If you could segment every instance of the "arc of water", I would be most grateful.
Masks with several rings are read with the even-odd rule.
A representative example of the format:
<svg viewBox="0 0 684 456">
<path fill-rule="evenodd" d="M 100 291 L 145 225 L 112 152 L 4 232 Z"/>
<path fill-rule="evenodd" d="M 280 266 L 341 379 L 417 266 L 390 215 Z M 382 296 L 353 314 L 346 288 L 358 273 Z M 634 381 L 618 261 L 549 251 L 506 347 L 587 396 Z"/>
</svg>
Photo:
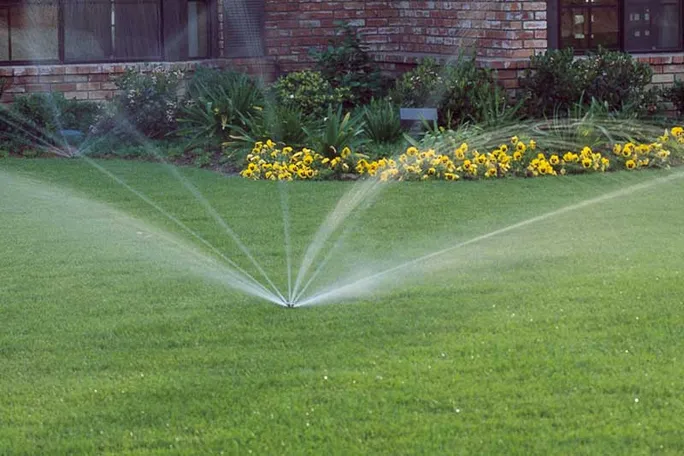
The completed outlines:
<svg viewBox="0 0 684 456">
<path fill-rule="evenodd" d="M 287 301 L 272 280 L 247 247 L 238 236 L 194 185 L 181 175 L 177 168 L 169 163 L 161 154 L 159 154 L 156 148 L 151 146 L 143 135 L 133 128 L 127 120 L 122 120 L 127 129 L 136 137 L 145 148 L 149 152 L 164 164 L 167 168 L 202 205 L 203 207 L 225 231 L 266 281 L 271 288 L 271 291 L 278 295 L 283 302 Z"/>
<path fill-rule="evenodd" d="M 343 245 L 346 238 L 350 232 L 354 229 L 355 223 L 347 223 L 333 246 L 329 249 L 324 258 L 320 263 L 296 296 L 293 298 L 292 302 L 295 303 L 303 296 L 316 279 L 322 272 L 338 250 Z M 367 197 L 362 200 L 361 204 L 363 205 L 357 214 L 369 208 L 373 203 L 375 198 L 379 195 L 380 191 L 375 191 L 367 194 Z M 358 221 L 358 216 L 355 220 Z"/>
<path fill-rule="evenodd" d="M 83 158 L 91 165 L 121 185 L 158 211 L 186 232 L 202 243 L 234 269 L 232 272 L 234 278 L 251 283 L 255 287 L 263 293 L 271 296 L 268 300 L 274 302 L 278 302 L 278 298 L 282 298 L 273 293 L 265 287 L 250 274 L 197 233 L 171 214 L 167 212 L 153 201 L 143 194 L 130 186 L 124 181 L 91 159 L 84 156 Z"/>
<path fill-rule="evenodd" d="M 296 298 L 300 293 L 300 288 L 308 273 L 313 263 L 320 253 L 328 239 L 337 231 L 339 227 L 347 218 L 360 204 L 364 202 L 365 198 L 379 187 L 380 183 L 379 179 L 369 179 L 357 184 L 339 200 L 335 208 L 329 213 L 324 222 L 316 233 L 303 258 L 296 279 L 293 293 Z"/>
<path fill-rule="evenodd" d="M 278 298 L 263 287 L 259 288 L 255 287 L 255 284 L 244 280 L 243 277 L 236 275 L 234 270 L 219 263 L 213 258 L 208 256 L 185 244 L 175 237 L 163 232 L 155 231 L 154 235 L 174 245 L 180 249 L 211 265 L 213 270 L 220 266 L 222 271 L 220 276 L 215 279 L 221 282 L 225 282 L 226 276 L 232 279 L 229 285 L 242 291 L 248 294 L 256 296 L 278 305 L 282 305 Z M 148 229 L 144 226 L 139 223 L 128 222 L 137 229 Z"/>
<path fill-rule="evenodd" d="M 298 306 L 314 305 L 367 283 L 380 279 L 390 274 L 451 252 L 455 250 L 508 232 L 570 212 L 574 211 L 609 200 L 624 196 L 676 179 L 684 177 L 684 172 L 680 172 L 671 175 L 635 185 L 576 203 L 522 221 L 485 234 L 480 235 L 452 246 L 436 251 L 368 276 L 314 295 L 299 302 Z"/>
</svg>

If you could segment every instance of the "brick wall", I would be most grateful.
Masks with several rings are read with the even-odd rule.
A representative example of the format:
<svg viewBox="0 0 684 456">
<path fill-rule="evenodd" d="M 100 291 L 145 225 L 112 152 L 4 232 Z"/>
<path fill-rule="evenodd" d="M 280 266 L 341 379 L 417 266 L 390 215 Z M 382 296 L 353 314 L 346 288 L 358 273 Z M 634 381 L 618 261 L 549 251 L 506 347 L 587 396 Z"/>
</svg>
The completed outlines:
<svg viewBox="0 0 684 456">
<path fill-rule="evenodd" d="M 309 63 L 308 51 L 310 47 L 324 45 L 335 32 L 335 21 L 345 21 L 359 27 L 360 32 L 376 58 L 387 69 L 402 69 L 415 63 L 425 56 L 433 56 L 440 60 L 452 58 L 464 50 L 473 50 L 483 63 L 506 60 L 512 61 L 526 59 L 536 51 L 547 49 L 546 2 L 529 0 L 513 1 L 494 0 L 473 2 L 455 1 L 409 1 L 373 0 L 359 1 L 337 0 L 300 0 L 294 1 L 266 0 L 266 50 L 282 70 L 287 71 L 305 66 Z"/>
</svg>

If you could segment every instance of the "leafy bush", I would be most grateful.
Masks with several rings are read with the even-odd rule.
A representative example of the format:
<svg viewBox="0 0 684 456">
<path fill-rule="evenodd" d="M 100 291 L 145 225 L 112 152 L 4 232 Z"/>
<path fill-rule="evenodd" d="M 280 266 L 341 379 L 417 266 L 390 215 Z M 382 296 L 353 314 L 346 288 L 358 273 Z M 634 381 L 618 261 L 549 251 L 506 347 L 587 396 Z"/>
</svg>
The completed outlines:
<svg viewBox="0 0 684 456">
<path fill-rule="evenodd" d="M 172 71 L 159 67 L 148 73 L 144 73 L 130 69 L 115 81 L 120 93 L 116 95 L 113 101 L 116 109 L 107 111 L 101 118 L 96 129 L 99 134 L 111 130 L 121 135 L 130 135 L 130 127 L 149 138 L 156 139 L 161 138 L 173 132 L 176 127 L 176 119 L 179 105 L 178 101 L 179 97 L 180 84 L 183 78 L 182 71 Z"/>
<path fill-rule="evenodd" d="M 326 80 L 336 88 L 343 87 L 351 90 L 351 96 L 345 99 L 348 108 L 368 103 L 372 98 L 382 96 L 386 85 L 383 76 L 374 64 L 366 48 L 362 43 L 353 27 L 349 25 L 344 25 L 339 29 L 335 38 L 329 41 L 328 47 L 321 51 L 314 49 L 310 52 L 316 63 L 316 68 Z"/>
<path fill-rule="evenodd" d="M 287 144 L 293 147 L 304 147 L 308 138 L 305 130 L 314 127 L 314 122 L 303 115 L 296 107 L 267 104 L 261 115 L 247 120 L 247 125 L 245 129 L 235 128 L 228 141 L 222 145 L 233 152 L 237 149 L 243 151 L 252 149 L 254 143 L 270 140 L 280 144 Z"/>
<path fill-rule="evenodd" d="M 367 138 L 376 143 L 393 143 L 397 141 L 401 138 L 403 133 L 399 113 L 399 108 L 388 100 L 372 100 L 368 106 L 364 108 L 363 116 L 365 123 L 364 130 Z"/>
<path fill-rule="evenodd" d="M 97 103 L 67 99 L 60 93 L 37 93 L 18 97 L 10 107 L 0 107 L 0 132 L 12 143 L 14 148 L 23 149 L 30 145 L 35 145 L 48 147 L 63 144 L 65 140 L 59 132 L 63 130 L 77 130 L 86 134 L 95 121 L 101 108 Z"/>
<path fill-rule="evenodd" d="M 548 116 L 569 111 L 577 103 L 590 105 L 594 99 L 607 106 L 609 112 L 625 111 L 638 114 L 642 114 L 653 110 L 657 99 L 657 92 L 647 88 L 652 79 L 652 70 L 648 64 L 638 62 L 628 53 L 600 49 L 582 58 L 575 58 L 572 48 L 561 50 L 549 50 L 544 54 L 531 57 L 531 68 L 526 71 L 521 83 L 525 98 L 528 113 L 533 117 Z"/>
<path fill-rule="evenodd" d="M 684 82 L 678 79 L 672 86 L 665 89 L 663 95 L 665 99 L 673 104 L 676 110 L 678 115 L 684 115 Z"/>
<path fill-rule="evenodd" d="M 265 103 L 264 92 L 257 82 L 244 73 L 216 69 L 198 68 L 188 87 L 188 97 L 180 113 L 178 121 L 181 126 L 178 134 L 197 140 L 215 139 L 222 142 L 235 130 L 243 131 L 247 129 L 251 119 L 260 116 Z"/>
<path fill-rule="evenodd" d="M 456 62 L 440 67 L 434 59 L 426 59 L 415 69 L 402 75 L 391 94 L 391 100 L 405 107 L 436 107 L 438 111 L 439 124 L 451 128 L 467 122 L 481 122 L 508 112 L 505 94 L 497 85 L 492 70 L 477 67 L 474 58 L 465 58 L 461 57 Z"/>
<path fill-rule="evenodd" d="M 333 87 L 323 76 L 321 72 L 309 70 L 290 73 L 278 79 L 273 87 L 274 97 L 278 104 L 296 109 L 306 116 L 312 118 L 322 118 L 330 105 L 337 107 L 352 98 L 351 88 L 343 86 Z"/>
<path fill-rule="evenodd" d="M 307 143 L 324 156 L 330 158 L 340 153 L 340 151 L 346 148 L 355 150 L 367 141 L 363 138 L 364 126 L 363 114 L 352 115 L 349 111 L 345 114 L 341 105 L 336 111 L 329 105 L 327 115 L 318 127 L 310 128 L 304 128 L 307 138 Z"/>
</svg>

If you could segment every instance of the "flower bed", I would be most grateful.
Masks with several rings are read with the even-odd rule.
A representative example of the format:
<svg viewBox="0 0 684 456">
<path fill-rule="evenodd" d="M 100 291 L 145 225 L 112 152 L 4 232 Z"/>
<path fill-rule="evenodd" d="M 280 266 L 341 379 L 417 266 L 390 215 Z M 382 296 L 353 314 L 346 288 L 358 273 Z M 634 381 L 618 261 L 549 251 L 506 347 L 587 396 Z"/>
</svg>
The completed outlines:
<svg viewBox="0 0 684 456">
<path fill-rule="evenodd" d="M 430 180 L 489 179 L 515 176 L 524 177 L 552 176 L 624 169 L 665 168 L 671 165 L 671 148 L 684 143 L 684 127 L 675 127 L 650 143 L 618 143 L 603 150 L 594 150 L 588 146 L 576 151 L 540 151 L 534 139 L 522 140 L 517 137 L 511 138 L 510 142 L 487 152 L 472 151 L 467 142 L 449 152 L 438 152 L 433 149 L 422 150 L 412 146 L 399 156 L 371 160 L 346 148 L 332 158 L 327 158 L 310 149 L 295 150 L 291 147 L 277 145 L 274 141 L 257 142 L 252 151 L 246 158 L 246 166 L 240 173 L 242 177 L 255 180 L 306 180 L 340 176 L 352 173 L 358 176 L 376 177 L 383 181 L 396 180 Z"/>
</svg>

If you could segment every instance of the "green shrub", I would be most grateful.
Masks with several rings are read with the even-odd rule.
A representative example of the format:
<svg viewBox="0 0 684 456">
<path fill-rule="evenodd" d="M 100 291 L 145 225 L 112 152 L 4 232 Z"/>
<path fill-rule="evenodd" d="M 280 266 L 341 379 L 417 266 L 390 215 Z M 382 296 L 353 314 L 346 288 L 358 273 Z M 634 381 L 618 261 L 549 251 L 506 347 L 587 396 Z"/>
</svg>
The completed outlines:
<svg viewBox="0 0 684 456">
<path fill-rule="evenodd" d="M 634 60 L 631 54 L 601 49 L 581 58 L 575 58 L 572 48 L 561 50 L 549 50 L 544 54 L 531 57 L 531 68 L 527 70 L 521 82 L 528 114 L 533 117 L 550 116 L 568 112 L 578 103 L 590 105 L 594 99 L 607 106 L 609 112 L 625 111 L 630 113 L 641 114 L 653 111 L 657 98 L 657 92 L 648 88 L 652 77 L 652 70 L 649 65 Z"/>
<path fill-rule="evenodd" d="M 309 70 L 293 72 L 279 78 L 273 86 L 274 99 L 278 104 L 296 109 L 308 117 L 318 119 L 324 117 L 329 105 L 336 106 L 343 104 L 352 98 L 351 89 L 343 86 L 333 87 L 323 76 L 321 72 Z"/>
<path fill-rule="evenodd" d="M 395 143 L 401 138 L 403 133 L 399 113 L 399 108 L 391 102 L 387 100 L 372 100 L 369 105 L 364 108 L 363 116 L 365 123 L 364 130 L 367 138 L 376 143 Z"/>
<path fill-rule="evenodd" d="M 672 86 L 665 89 L 663 95 L 665 99 L 673 104 L 676 111 L 679 116 L 684 115 L 684 82 L 678 79 Z"/>
<path fill-rule="evenodd" d="M 116 85 L 120 92 L 115 97 L 113 101 L 116 109 L 101 118 L 97 128 L 100 133 L 110 130 L 124 136 L 131 135 L 130 128 L 149 138 L 156 139 L 164 137 L 176 130 L 176 121 L 179 105 L 179 96 L 180 84 L 183 78 L 182 72 L 157 68 L 149 73 L 144 73 L 130 69 L 115 81 Z"/>
<path fill-rule="evenodd" d="M 60 134 L 60 130 L 78 130 L 86 135 L 94 123 L 101 109 L 100 105 L 91 102 L 66 99 L 62 93 L 37 93 L 18 97 L 11 106 L 0 106 L 0 133 L 11 145 L 13 150 L 18 150 L 21 154 L 28 146 L 35 147 L 47 147 L 63 145 L 66 139 Z"/>
<path fill-rule="evenodd" d="M 307 144 L 316 151 L 328 158 L 332 158 L 340 154 L 343 149 L 347 147 L 354 151 L 368 141 L 363 137 L 365 123 L 361 112 L 354 115 L 350 112 L 344 113 L 342 106 L 339 106 L 337 110 L 333 110 L 332 106 L 329 106 L 326 116 L 318 126 L 304 129 L 307 136 Z"/>
<path fill-rule="evenodd" d="M 469 122 L 481 122 L 507 111 L 507 103 L 504 91 L 498 88 L 493 71 L 476 66 L 475 58 L 460 57 L 454 62 L 440 67 L 434 59 L 426 59 L 415 69 L 402 75 L 391 94 L 391 100 L 405 107 L 435 107 L 438 111 L 439 124 L 451 128 Z"/>
<path fill-rule="evenodd" d="M 347 104 L 347 108 L 368 103 L 372 98 L 382 96 L 386 85 L 385 80 L 380 72 L 374 64 L 366 48 L 362 43 L 354 28 L 349 25 L 344 25 L 339 29 L 335 38 L 329 41 L 328 46 L 322 50 L 312 49 L 310 53 L 316 62 L 316 68 L 327 81 L 335 88 L 342 87 L 351 90 L 350 96 L 344 100 Z"/>
<path fill-rule="evenodd" d="M 219 142 L 225 140 L 234 129 L 244 130 L 248 128 L 250 120 L 261 115 L 265 102 L 264 92 L 257 82 L 244 73 L 215 69 L 199 68 L 189 83 L 187 97 L 179 115 L 178 122 L 181 127 L 178 134 L 197 140 L 215 139 Z"/>
</svg>

